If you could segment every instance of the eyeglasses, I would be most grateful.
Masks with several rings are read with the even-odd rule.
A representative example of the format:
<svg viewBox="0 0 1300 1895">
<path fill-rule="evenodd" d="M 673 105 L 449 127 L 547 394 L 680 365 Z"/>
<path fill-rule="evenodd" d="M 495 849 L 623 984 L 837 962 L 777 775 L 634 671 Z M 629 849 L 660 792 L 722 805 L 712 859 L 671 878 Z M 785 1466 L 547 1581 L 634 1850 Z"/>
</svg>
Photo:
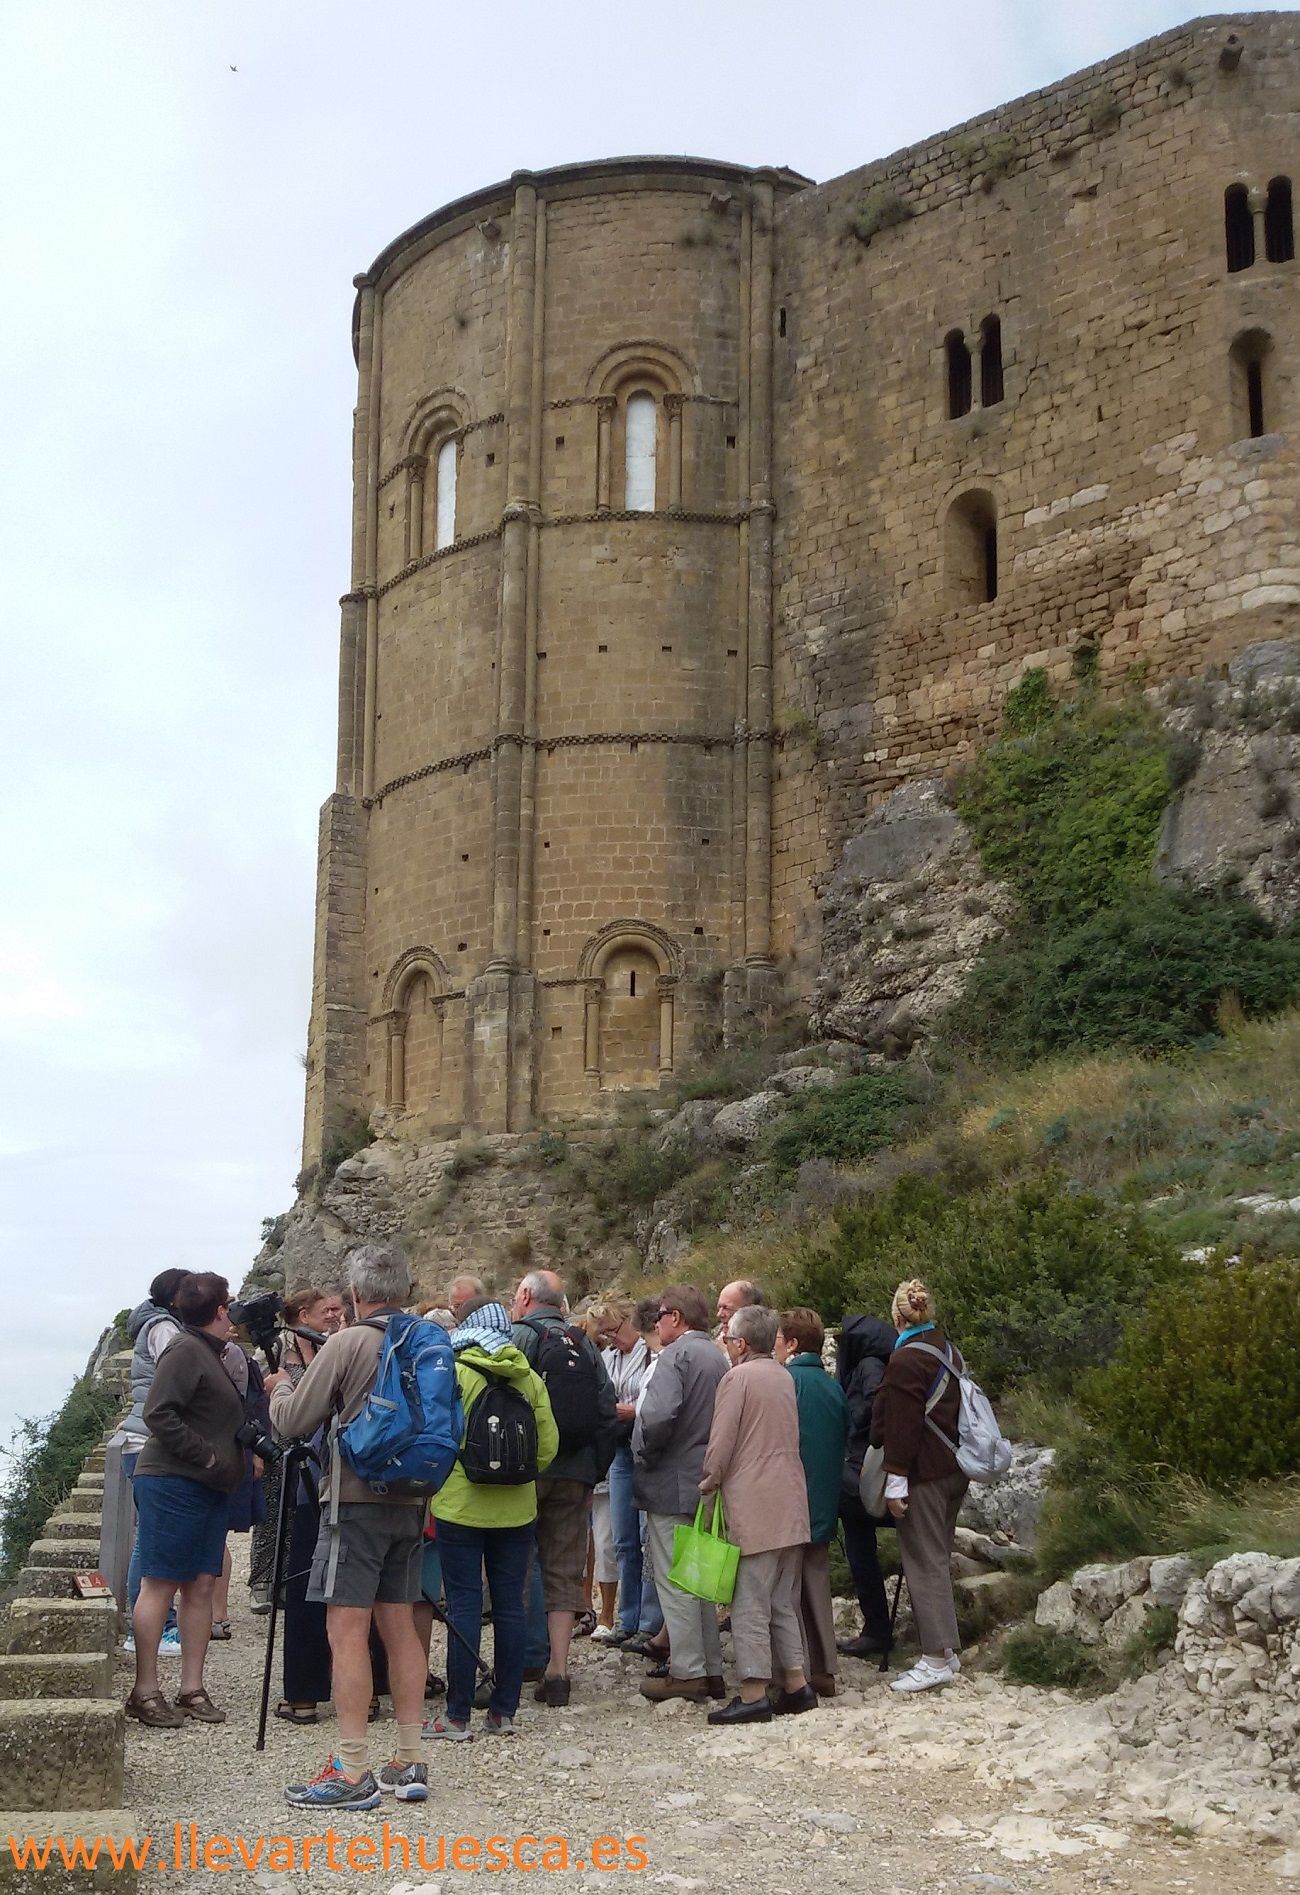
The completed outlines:
<svg viewBox="0 0 1300 1895">
<path fill-rule="evenodd" d="M 680 1313 L 677 1310 L 668 1308 L 661 1308 L 657 1310 L 656 1321 L 660 1321 L 667 1317 L 676 1316 Z"/>
</svg>

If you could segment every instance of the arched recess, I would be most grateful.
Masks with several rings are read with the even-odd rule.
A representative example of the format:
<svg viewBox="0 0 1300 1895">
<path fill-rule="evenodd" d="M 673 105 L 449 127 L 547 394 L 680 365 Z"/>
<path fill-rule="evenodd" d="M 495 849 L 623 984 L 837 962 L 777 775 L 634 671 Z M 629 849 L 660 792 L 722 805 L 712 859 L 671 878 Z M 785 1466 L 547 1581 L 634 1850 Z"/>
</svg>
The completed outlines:
<svg viewBox="0 0 1300 1895">
<path fill-rule="evenodd" d="M 1258 438 L 1267 432 L 1274 421 L 1271 382 L 1271 365 L 1272 338 L 1266 330 L 1257 327 L 1243 332 L 1234 339 L 1229 354 L 1230 396 L 1233 439 Z"/>
<path fill-rule="evenodd" d="M 998 510 L 995 496 L 985 488 L 973 488 L 955 495 L 947 505 L 943 521 L 943 556 L 944 590 L 953 605 L 979 605 L 993 602 L 999 596 L 999 565 Z"/>
<path fill-rule="evenodd" d="M 384 985 L 384 1006 L 388 1029 L 386 1073 L 386 1104 L 395 1111 L 424 1111 L 435 1103 L 441 1091 L 444 1011 L 450 983 L 445 965 L 433 949 L 421 946 L 406 951 L 396 962 Z"/>
<path fill-rule="evenodd" d="M 678 509 L 683 505 L 683 430 L 685 395 L 696 390 L 697 378 L 689 363 L 673 349 L 651 341 L 619 345 L 602 356 L 588 376 L 588 391 L 597 404 L 596 505 L 601 510 L 648 512 Z"/>
<path fill-rule="evenodd" d="M 584 983 L 584 1064 L 587 1075 L 597 1088 L 652 1085 L 674 1070 L 675 994 L 681 971 L 680 952 L 670 936 L 648 923 L 626 919 L 611 922 L 585 945 L 577 968 Z"/>
<path fill-rule="evenodd" d="M 404 460 L 407 471 L 405 527 L 405 564 L 419 560 L 427 550 L 439 550 L 453 543 L 457 536 L 457 496 L 461 443 L 471 417 L 467 402 L 458 389 L 441 389 L 423 398 L 414 409 L 404 431 Z"/>
</svg>

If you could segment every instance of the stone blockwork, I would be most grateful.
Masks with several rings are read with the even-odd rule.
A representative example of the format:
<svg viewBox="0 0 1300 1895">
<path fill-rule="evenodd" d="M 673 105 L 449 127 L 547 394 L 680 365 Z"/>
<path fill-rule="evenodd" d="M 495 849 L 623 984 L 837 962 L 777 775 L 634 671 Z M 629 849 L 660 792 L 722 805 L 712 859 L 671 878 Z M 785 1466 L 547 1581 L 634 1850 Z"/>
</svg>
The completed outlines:
<svg viewBox="0 0 1300 1895">
<path fill-rule="evenodd" d="M 395 241 L 359 281 L 351 591 L 343 599 L 338 786 L 323 819 L 305 1153 L 314 1162 L 352 1114 L 428 1142 L 468 1124 L 499 1133 L 558 1116 L 601 1117 L 617 1093 L 676 1071 L 698 1038 L 812 992 L 820 949 L 817 900 L 844 846 L 889 794 L 957 764 L 994 728 L 1005 691 L 1031 663 L 1065 677 L 1084 651 L 1104 686 L 1189 675 L 1294 629 L 1300 606 L 1299 298 L 1274 182 L 1290 173 L 1300 101 L 1300 20 L 1291 13 L 1201 19 L 976 121 L 821 186 L 790 173 L 675 159 L 612 161 L 525 174 L 447 207 Z M 1224 189 L 1244 185 L 1255 262 L 1229 269 Z"/>
</svg>

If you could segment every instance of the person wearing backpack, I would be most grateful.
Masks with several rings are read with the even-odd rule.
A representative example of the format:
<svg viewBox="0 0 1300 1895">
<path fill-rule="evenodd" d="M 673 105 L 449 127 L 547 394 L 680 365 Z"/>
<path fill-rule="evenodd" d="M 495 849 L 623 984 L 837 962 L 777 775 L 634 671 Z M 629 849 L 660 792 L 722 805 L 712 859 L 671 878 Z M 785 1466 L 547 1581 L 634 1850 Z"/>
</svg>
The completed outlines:
<svg viewBox="0 0 1300 1895">
<path fill-rule="evenodd" d="M 546 1669 L 533 1694 L 536 1702 L 561 1708 L 569 1703 L 568 1657 L 576 1619 L 583 1606 L 583 1581 L 593 1490 L 611 1466 L 619 1436 L 614 1389 L 598 1351 L 581 1327 L 567 1320 L 564 1285 L 556 1273 L 540 1269 L 523 1276 L 512 1302 L 512 1339 L 546 1387 L 558 1435 L 557 1454 L 537 1486 L 536 1557 L 540 1569 L 549 1648 Z"/>
<path fill-rule="evenodd" d="M 872 1409 L 871 1445 L 883 1448 L 887 1508 L 896 1523 L 901 1558 L 921 1651 L 917 1664 L 890 1684 L 896 1692 L 911 1693 L 950 1685 L 960 1672 L 960 1639 L 953 1596 L 950 1561 L 958 1512 L 970 1482 L 956 1462 L 963 1359 L 937 1325 L 933 1297 L 924 1283 L 914 1280 L 899 1285 L 890 1310 L 898 1334 Z"/>
<path fill-rule="evenodd" d="M 462 1741 L 471 1737 L 470 1716 L 475 1688 L 475 1669 L 471 1653 L 478 1651 L 482 1621 L 482 1577 L 485 1569 L 492 1607 L 494 1683 L 483 1727 L 488 1734 L 512 1734 L 523 1682 L 526 1629 L 524 1591 L 537 1514 L 537 1476 L 553 1464 L 560 1442 L 545 1385 L 512 1341 L 510 1317 L 500 1302 L 486 1298 L 466 1305 L 451 1340 L 465 1425 L 458 1461 L 430 1504 L 437 1532 L 449 1616 L 456 1635 L 448 1639 L 446 1714 L 425 1725 L 425 1736 Z"/>
<path fill-rule="evenodd" d="M 284 1369 L 267 1378 L 273 1426 L 282 1439 L 305 1439 L 324 1426 L 327 1457 L 320 1481 L 321 1523 L 306 1597 L 325 1604 L 338 1732 L 338 1750 L 315 1780 L 287 1787 L 286 1798 L 295 1805 L 328 1809 L 372 1809 L 387 1791 L 402 1801 L 423 1801 L 429 1793 L 421 1743 L 426 1661 L 413 1610 L 422 1595 L 423 1525 L 429 1492 L 446 1476 L 460 1439 L 461 1426 L 453 1360 L 447 1333 L 404 1312 L 411 1295 L 410 1262 L 399 1246 L 361 1246 L 350 1257 L 347 1278 L 356 1320 L 322 1345 L 295 1388 Z M 382 1377 L 386 1391 L 405 1362 L 418 1385 L 421 1409 L 431 1431 L 436 1423 L 440 1461 L 421 1460 L 426 1481 L 402 1479 L 402 1462 L 389 1480 L 356 1471 L 367 1428 L 380 1425 L 370 1399 Z M 388 1655 L 389 1685 L 398 1727 L 397 1751 L 375 1776 L 370 1767 L 367 1738 L 373 1679 L 369 1643 L 372 1616 Z M 408 1423 L 412 1418 L 395 1403 L 386 1415 Z M 419 1438 L 432 1452 L 434 1437 L 421 1430 Z"/>
</svg>

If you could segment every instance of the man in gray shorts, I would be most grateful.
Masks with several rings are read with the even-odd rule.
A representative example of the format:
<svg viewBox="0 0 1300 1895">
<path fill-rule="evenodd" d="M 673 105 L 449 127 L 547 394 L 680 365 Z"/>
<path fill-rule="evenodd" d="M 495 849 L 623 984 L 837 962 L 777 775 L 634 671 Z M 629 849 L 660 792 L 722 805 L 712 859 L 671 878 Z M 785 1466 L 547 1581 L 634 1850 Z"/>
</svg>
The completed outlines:
<svg viewBox="0 0 1300 1895">
<path fill-rule="evenodd" d="M 325 1603 L 332 1662 L 332 1692 L 339 1732 L 338 1753 L 313 1782 L 288 1787 L 288 1801 L 308 1807 L 365 1809 L 377 1807 L 385 1790 L 402 1800 L 423 1801 L 428 1795 L 421 1740 L 426 1662 L 412 1607 L 420 1599 L 425 1500 L 393 1500 L 377 1495 L 340 1460 L 326 1461 L 321 1483 L 321 1525 L 307 1593 L 308 1600 Z M 349 1261 L 348 1282 L 357 1317 L 354 1324 L 325 1341 L 295 1389 L 284 1372 L 267 1378 L 273 1426 L 282 1439 L 309 1437 L 336 1417 L 345 1425 L 359 1414 L 378 1374 L 386 1317 L 404 1307 L 411 1295 L 411 1266 L 400 1247 L 388 1245 L 359 1247 Z M 375 1777 L 371 1770 L 366 1736 L 373 1683 L 368 1641 L 372 1615 L 387 1652 L 390 1689 L 398 1727 L 397 1752 Z"/>
</svg>

